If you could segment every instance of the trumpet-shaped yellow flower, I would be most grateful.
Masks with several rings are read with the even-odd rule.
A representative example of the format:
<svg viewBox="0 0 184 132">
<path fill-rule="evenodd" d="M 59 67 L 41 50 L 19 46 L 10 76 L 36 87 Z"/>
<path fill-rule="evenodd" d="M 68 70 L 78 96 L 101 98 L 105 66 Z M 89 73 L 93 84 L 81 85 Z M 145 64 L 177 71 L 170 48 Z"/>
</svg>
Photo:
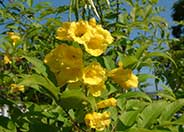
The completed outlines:
<svg viewBox="0 0 184 132">
<path fill-rule="evenodd" d="M 93 128 L 99 131 L 103 131 L 105 128 L 109 126 L 111 121 L 110 118 L 110 113 L 106 112 L 102 113 L 92 112 L 94 113 L 89 113 L 85 115 L 85 119 L 84 119 L 87 126 L 91 128 Z"/>
<path fill-rule="evenodd" d="M 79 43 L 79 44 L 83 44 L 85 47 L 86 52 L 94 56 L 98 56 L 105 52 L 107 46 L 113 42 L 113 38 L 110 33 L 110 32 L 104 29 L 103 28 L 101 25 L 97 25 L 96 22 L 97 21 L 93 18 L 89 20 L 89 22 L 81 20 L 77 22 L 66 22 L 60 27 L 58 29 L 56 33 L 56 38 L 60 40 L 72 40 Z"/>
<path fill-rule="evenodd" d="M 105 52 L 105 51 L 107 47 L 107 43 L 105 41 L 104 37 L 100 34 L 96 34 L 94 33 L 93 37 L 91 37 L 89 41 L 84 44 L 86 52 L 87 52 L 91 55 L 94 56 L 98 56 Z"/>
<path fill-rule="evenodd" d="M 60 40 L 72 40 L 71 36 L 69 35 L 68 30 L 70 27 L 71 23 L 69 22 L 64 22 L 61 27 L 58 28 L 56 34 L 56 38 Z"/>
<path fill-rule="evenodd" d="M 95 97 L 97 97 L 101 95 L 102 91 L 106 89 L 106 87 L 104 83 L 105 82 L 102 82 L 97 85 L 88 85 L 88 87 L 90 94 L 91 94 Z"/>
<path fill-rule="evenodd" d="M 10 91 L 13 92 L 11 93 L 18 92 L 19 91 L 24 92 L 25 89 L 23 85 L 12 84 L 10 85 L 11 89 Z"/>
<path fill-rule="evenodd" d="M 82 59 L 82 51 L 80 48 L 76 48 L 72 46 L 64 45 L 66 44 L 61 44 L 54 49 L 48 54 L 46 56 L 44 60 L 45 63 L 49 66 L 51 71 L 55 74 L 56 78 L 57 81 L 60 86 L 62 86 L 66 83 L 75 82 L 81 79 L 82 77 L 83 60 Z"/>
<path fill-rule="evenodd" d="M 118 67 L 120 68 L 116 68 L 109 72 L 108 76 L 112 78 L 113 81 L 117 83 L 122 87 L 126 89 L 132 88 L 136 88 L 138 85 L 138 78 L 134 75 L 130 69 L 123 69 L 123 67 Z"/>
<path fill-rule="evenodd" d="M 97 108 L 99 109 L 108 107 L 112 106 L 116 106 L 117 104 L 117 100 L 114 98 L 108 98 L 110 99 L 103 100 L 97 103 Z"/>
<path fill-rule="evenodd" d="M 83 72 L 83 76 L 82 79 L 83 77 L 83 81 L 85 84 L 92 85 L 96 85 L 100 84 L 100 83 L 105 81 L 106 79 L 106 72 L 104 68 L 97 62 L 92 62 L 91 64 L 84 68 Z"/>
<path fill-rule="evenodd" d="M 6 55 L 4 55 L 4 64 L 11 64 L 12 62 L 8 56 Z"/>
<path fill-rule="evenodd" d="M 72 39 L 80 44 L 85 44 L 86 41 L 90 41 L 89 40 L 93 34 L 92 33 L 91 31 L 94 29 L 90 26 L 89 25 L 87 21 L 83 21 L 81 20 L 77 22 L 72 22 L 69 29 L 68 28 L 68 32 L 70 36 Z"/>
<path fill-rule="evenodd" d="M 10 38 L 13 42 L 14 47 L 15 46 L 17 41 L 20 40 L 20 37 L 13 32 L 9 32 L 7 33 Z"/>
<path fill-rule="evenodd" d="M 95 18 L 91 18 L 89 21 L 89 25 L 95 28 L 96 26 L 96 19 Z"/>
<path fill-rule="evenodd" d="M 92 25 L 94 29 L 94 30 L 91 31 L 93 35 L 94 36 L 91 36 L 89 40 L 84 43 L 85 49 L 88 53 L 94 56 L 98 56 L 105 52 L 106 49 L 108 45 L 112 43 L 113 42 L 113 38 L 110 33 L 110 32 L 104 29 L 103 29 L 101 25 L 96 25 L 96 21 L 93 19 L 92 18 L 89 22 L 91 26 Z"/>
</svg>

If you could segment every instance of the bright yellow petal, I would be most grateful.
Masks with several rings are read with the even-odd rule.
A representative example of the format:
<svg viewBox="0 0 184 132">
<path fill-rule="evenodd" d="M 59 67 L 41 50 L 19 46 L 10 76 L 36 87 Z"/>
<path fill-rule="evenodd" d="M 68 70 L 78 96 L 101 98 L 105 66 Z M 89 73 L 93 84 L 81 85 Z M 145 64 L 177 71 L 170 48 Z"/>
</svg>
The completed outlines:
<svg viewBox="0 0 184 132">
<path fill-rule="evenodd" d="M 83 73 L 83 81 L 85 84 L 94 85 L 98 85 L 100 83 L 105 81 L 106 79 L 106 72 L 104 68 L 97 62 L 94 62 L 92 63 L 86 67 L 84 68 Z"/>
</svg>

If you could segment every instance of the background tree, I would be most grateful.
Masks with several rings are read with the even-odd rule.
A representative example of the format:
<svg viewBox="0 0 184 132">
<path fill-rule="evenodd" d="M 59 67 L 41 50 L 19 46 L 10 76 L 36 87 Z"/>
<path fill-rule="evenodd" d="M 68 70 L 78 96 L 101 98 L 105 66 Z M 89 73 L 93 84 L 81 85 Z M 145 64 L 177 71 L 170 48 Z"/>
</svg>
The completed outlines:
<svg viewBox="0 0 184 132">
<path fill-rule="evenodd" d="M 163 63 L 165 66 L 165 68 L 163 69 L 156 69 L 160 71 L 156 71 L 162 76 L 166 78 L 166 82 L 173 90 L 178 98 L 183 97 L 184 97 L 184 82 L 183 84 L 184 76 L 184 24 L 183 26 L 184 22 L 184 0 L 178 0 L 173 6 L 173 10 L 172 17 L 175 22 L 175 24 L 172 28 L 172 34 L 175 38 L 176 39 L 172 39 L 168 46 L 169 46 L 169 53 L 175 62 L 177 66 L 171 62 L 169 61 L 163 61 Z"/>
</svg>

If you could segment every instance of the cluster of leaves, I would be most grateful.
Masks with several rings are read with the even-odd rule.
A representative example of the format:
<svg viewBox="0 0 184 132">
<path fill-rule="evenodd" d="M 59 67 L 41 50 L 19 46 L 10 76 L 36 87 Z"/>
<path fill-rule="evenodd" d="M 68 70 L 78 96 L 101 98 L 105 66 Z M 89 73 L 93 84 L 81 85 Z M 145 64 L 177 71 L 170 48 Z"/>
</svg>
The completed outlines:
<svg viewBox="0 0 184 132">
<path fill-rule="evenodd" d="M 172 88 L 178 98 L 180 98 L 184 97 L 184 93 L 183 95 L 184 89 L 183 79 L 184 73 L 184 46 L 183 44 L 184 40 L 183 33 L 184 33 L 183 29 L 184 25 L 183 27 L 184 14 L 182 10 L 183 10 L 184 1 L 182 0 L 178 0 L 173 6 L 173 12 L 172 17 L 175 23 L 175 24 L 172 28 L 172 34 L 175 38 L 169 43 L 169 49 L 168 51 L 171 55 L 176 64 L 177 65 L 175 65 L 168 60 L 167 60 L 161 65 L 164 65 L 163 69 L 158 69 L 156 70 L 158 75 L 163 77 L 163 81 L 164 79 L 168 85 Z"/>
<path fill-rule="evenodd" d="M 117 60 L 121 60 L 125 68 L 135 69 L 139 78 L 139 88 L 143 92 L 138 92 L 124 91 L 116 85 L 109 81 L 106 83 L 107 89 L 101 99 L 114 96 L 118 101 L 117 107 L 107 108 L 107 111 L 112 113 L 111 125 L 105 130 L 108 132 L 112 131 L 143 132 L 177 132 L 184 131 L 183 125 L 184 123 L 183 109 L 184 99 L 177 99 L 170 89 L 166 88 L 163 92 L 158 92 L 158 95 L 148 95 L 144 93 L 144 88 L 148 87 L 149 83 L 146 79 L 153 78 L 159 80 L 159 76 L 154 75 L 142 72 L 144 68 L 150 69 L 162 62 L 157 57 L 167 58 L 174 63 L 171 57 L 163 52 L 164 44 L 169 42 L 166 21 L 157 15 L 162 9 L 155 6 L 158 0 L 147 0 L 137 1 L 130 0 L 120 1 L 122 0 L 111 1 L 103 0 L 85 1 L 71 0 L 70 6 L 64 5 L 65 6 L 52 7 L 47 2 L 34 4 L 32 0 L 21 0 L 21 2 L 13 1 L 9 3 L 4 3 L 0 10 L 0 23 L 3 28 L 1 37 L 0 52 L 1 59 L 0 60 L 0 106 L 8 105 L 9 108 L 8 117 L 0 116 L 0 131 L 12 132 L 21 131 L 28 131 L 32 132 L 37 131 L 57 131 L 92 131 L 87 129 L 84 123 L 84 116 L 89 109 L 95 109 L 95 99 L 91 97 L 86 97 L 81 90 L 73 89 L 66 91 L 57 87 L 53 75 L 49 71 L 48 67 L 43 62 L 43 57 L 61 41 L 55 39 L 55 35 L 56 29 L 61 25 L 62 17 L 66 12 L 70 15 L 74 14 L 76 20 L 81 18 L 85 20 L 95 16 L 104 27 L 110 31 L 115 39 L 113 43 L 104 54 L 94 59 L 103 65 L 106 69 L 111 70 L 117 66 Z M 20 92 L 14 93 L 9 92 L 11 83 L 23 84 L 26 88 L 25 93 Z M 11 31 L 19 33 L 21 37 L 20 41 L 14 46 L 6 34 Z M 3 59 L 3 55 L 8 55 L 12 63 L 10 64 L 4 64 Z"/>
</svg>

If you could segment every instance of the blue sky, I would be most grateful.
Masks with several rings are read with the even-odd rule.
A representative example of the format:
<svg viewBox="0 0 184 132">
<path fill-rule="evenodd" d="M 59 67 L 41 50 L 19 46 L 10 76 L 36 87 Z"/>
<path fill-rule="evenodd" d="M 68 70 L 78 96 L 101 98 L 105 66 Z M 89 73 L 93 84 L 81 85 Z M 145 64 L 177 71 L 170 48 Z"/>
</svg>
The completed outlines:
<svg viewBox="0 0 184 132">
<path fill-rule="evenodd" d="M 159 6 L 163 6 L 165 9 L 166 10 L 162 13 L 160 15 L 166 19 L 169 23 L 169 24 L 173 24 L 171 16 L 172 11 L 171 7 L 172 9 L 173 3 L 174 3 L 178 0 L 159 0 L 158 4 Z M 35 0 L 38 2 L 43 2 L 47 1 L 52 3 L 54 5 L 52 6 L 64 5 L 69 4 L 70 0 Z"/>
</svg>

